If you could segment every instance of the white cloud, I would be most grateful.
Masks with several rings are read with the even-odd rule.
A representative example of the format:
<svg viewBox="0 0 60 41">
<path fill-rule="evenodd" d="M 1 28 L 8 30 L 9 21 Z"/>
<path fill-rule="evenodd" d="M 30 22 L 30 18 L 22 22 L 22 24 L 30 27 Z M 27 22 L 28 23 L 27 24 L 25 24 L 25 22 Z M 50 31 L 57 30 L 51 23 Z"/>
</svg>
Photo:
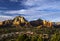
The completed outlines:
<svg viewBox="0 0 60 41">
<path fill-rule="evenodd" d="M 27 2 L 25 2 L 25 5 L 29 7 L 30 6 L 32 8 L 29 8 L 33 10 L 37 10 L 50 9 L 59 9 L 60 7 L 60 2 L 55 0 L 27 0 Z"/>
<path fill-rule="evenodd" d="M 22 10 L 17 10 L 17 11 L 6 11 L 4 13 L 11 14 L 12 15 L 12 14 L 23 14 L 27 16 L 24 16 L 25 18 L 29 20 L 34 20 L 39 18 L 44 18 L 45 17 L 46 18 L 46 15 L 49 18 L 49 16 L 54 15 L 58 12 L 37 11 L 37 10 L 30 10 L 29 8 L 28 10 L 22 9 Z M 12 18 L 14 17 L 14 16 Z M 22 16 L 23 16 L 23 15 Z"/>
<path fill-rule="evenodd" d="M 56 17 L 59 17 L 60 14 L 59 13 L 60 13 L 59 9 L 60 10 L 60 2 L 55 0 L 27 0 L 26 2 L 22 2 L 23 5 L 25 5 L 26 8 L 28 8 L 28 9 L 15 10 L 13 11 L 12 9 L 11 11 L 6 11 L 2 13 L 7 13 L 7 14 L 11 14 L 12 15 L 12 14 L 23 14 L 28 16 L 23 16 L 29 20 L 34 20 L 39 18 L 46 19 L 47 20 L 48 17 L 48 20 L 52 20 L 53 21 L 55 20 L 56 21 L 57 20 L 58 21 L 58 19 L 55 19 Z M 13 16 L 7 16 L 6 15 L 3 18 L 9 19 L 10 17 L 13 18 Z M 9 0 L 14 2 L 18 2 L 18 0 Z M 55 10 L 59 12 L 53 12 Z M 45 11 L 45 10 L 49 10 L 49 11 Z M 52 17 L 49 16 L 52 16 Z M 2 14 L 2 15 L 4 15 Z M 56 14 L 58 14 L 56 15 Z M 57 16 L 55 17 L 55 16 Z M 52 17 L 54 17 L 52 18 Z M 8 17 L 8 18 L 7 17 Z M 54 18 L 54 19 L 53 19 Z"/>
<path fill-rule="evenodd" d="M 13 14 L 23 14 L 28 16 L 24 16 L 26 19 L 30 21 L 31 20 L 35 20 L 39 18 L 43 19 L 48 20 L 54 21 L 55 19 L 55 18 L 59 17 L 60 13 L 59 15 L 60 12 L 54 12 L 42 11 L 33 10 L 27 9 L 29 10 L 21 9 L 23 10 L 11 11 L 4 11 L 4 13 L 11 14 L 12 15 Z M 0 20 L 3 20 L 12 19 L 16 16 L 6 16 L 8 15 L 3 16 L 3 15 L 4 14 L 0 15 Z M 23 16 L 24 15 L 22 15 L 22 16 Z M 52 19 L 52 17 L 53 17 L 53 18 Z M 58 20 L 57 19 L 57 21 L 58 21 Z"/>
<path fill-rule="evenodd" d="M 32 6 L 36 5 L 39 6 L 40 5 L 44 2 L 46 1 L 44 0 L 27 0 L 25 4 L 25 5 Z"/>
<path fill-rule="evenodd" d="M 12 16 L 6 16 L 0 15 L 0 21 L 8 20 L 9 18 L 9 20 L 15 18 Z"/>
<path fill-rule="evenodd" d="M 16 10 L 6 11 L 3 13 L 15 14 L 15 13 L 20 14 L 25 14 L 26 10 L 22 9 L 23 10 Z M 28 10 L 27 9 L 27 11 L 28 11 Z"/>
<path fill-rule="evenodd" d="M 54 22 L 60 22 L 60 17 L 58 17 L 53 20 L 51 21 Z"/>
</svg>

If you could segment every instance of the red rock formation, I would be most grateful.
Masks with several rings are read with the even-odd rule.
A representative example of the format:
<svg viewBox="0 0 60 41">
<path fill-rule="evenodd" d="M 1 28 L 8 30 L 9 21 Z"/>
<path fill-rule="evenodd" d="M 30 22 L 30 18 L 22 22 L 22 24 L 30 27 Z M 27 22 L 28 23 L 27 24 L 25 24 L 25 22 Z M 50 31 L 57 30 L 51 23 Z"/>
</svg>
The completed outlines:
<svg viewBox="0 0 60 41">
<path fill-rule="evenodd" d="M 44 20 L 43 21 L 43 26 L 50 27 L 52 27 L 52 22 Z"/>
<path fill-rule="evenodd" d="M 0 26 L 4 25 L 3 24 L 3 22 L 0 22 Z"/>
</svg>

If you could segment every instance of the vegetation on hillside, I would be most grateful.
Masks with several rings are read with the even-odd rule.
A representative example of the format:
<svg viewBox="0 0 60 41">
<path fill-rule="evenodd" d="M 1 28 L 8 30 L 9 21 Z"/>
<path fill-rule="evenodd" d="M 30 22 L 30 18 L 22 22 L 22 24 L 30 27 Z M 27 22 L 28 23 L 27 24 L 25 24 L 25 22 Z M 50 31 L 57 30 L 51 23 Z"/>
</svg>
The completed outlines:
<svg viewBox="0 0 60 41">
<path fill-rule="evenodd" d="M 0 27 L 0 41 L 60 41 L 60 25 L 53 25 L 53 23 L 51 22 L 40 19 L 28 22 L 24 17 L 19 16 L 17 17 L 12 20 L 8 20 L 1 22 L 0 23 L 1 24 Z"/>
</svg>

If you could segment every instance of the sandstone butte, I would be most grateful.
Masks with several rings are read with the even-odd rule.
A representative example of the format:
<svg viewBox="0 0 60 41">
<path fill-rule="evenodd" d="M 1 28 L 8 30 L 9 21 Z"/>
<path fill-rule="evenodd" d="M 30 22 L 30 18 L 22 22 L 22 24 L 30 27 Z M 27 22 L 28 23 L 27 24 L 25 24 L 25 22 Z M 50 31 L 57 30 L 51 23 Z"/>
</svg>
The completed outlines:
<svg viewBox="0 0 60 41">
<path fill-rule="evenodd" d="M 0 26 L 4 25 L 2 24 L 4 23 L 0 21 Z"/>
</svg>

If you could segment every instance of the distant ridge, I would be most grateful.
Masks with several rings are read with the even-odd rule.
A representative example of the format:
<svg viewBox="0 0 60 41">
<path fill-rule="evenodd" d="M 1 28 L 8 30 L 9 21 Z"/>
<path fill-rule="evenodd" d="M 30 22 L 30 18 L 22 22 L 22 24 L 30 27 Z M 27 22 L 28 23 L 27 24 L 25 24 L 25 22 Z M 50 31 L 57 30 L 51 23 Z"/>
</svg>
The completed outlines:
<svg viewBox="0 0 60 41">
<path fill-rule="evenodd" d="M 50 27 L 55 23 L 52 22 L 40 19 L 28 22 L 23 16 L 17 16 L 12 20 L 7 20 L 0 22 L 0 26 L 5 26 L 3 27 L 8 26 L 13 26 L 11 25 L 16 26 L 31 26 L 35 27 L 36 25 L 36 27 L 42 25 L 43 26 Z"/>
<path fill-rule="evenodd" d="M 5 26 L 17 25 L 26 24 L 24 23 L 29 22 L 22 16 L 16 16 L 13 20 L 9 20 L 1 21 L 0 23 L 1 27 L 2 25 Z"/>
</svg>

